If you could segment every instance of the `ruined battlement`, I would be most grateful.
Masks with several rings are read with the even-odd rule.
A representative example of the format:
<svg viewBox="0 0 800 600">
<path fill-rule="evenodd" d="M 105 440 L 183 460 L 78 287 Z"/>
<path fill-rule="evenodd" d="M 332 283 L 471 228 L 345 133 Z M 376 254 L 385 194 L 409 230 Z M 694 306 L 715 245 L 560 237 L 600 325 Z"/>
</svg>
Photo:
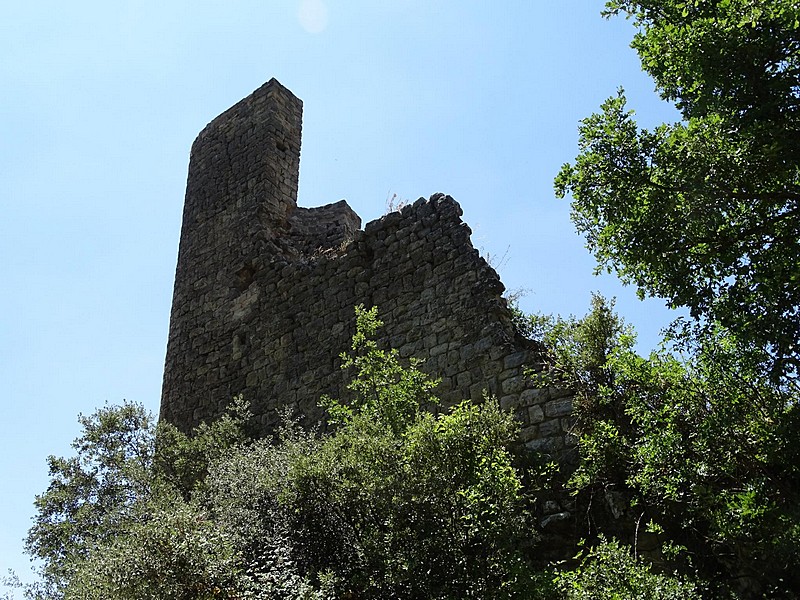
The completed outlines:
<svg viewBox="0 0 800 600">
<path fill-rule="evenodd" d="M 350 346 L 356 305 L 377 306 L 383 322 L 380 343 L 398 349 L 401 356 L 424 358 L 424 369 L 442 381 L 436 393 L 446 405 L 465 399 L 479 400 L 485 391 L 498 397 L 503 407 L 514 409 L 523 426 L 523 438 L 531 447 L 557 453 L 569 444 L 570 396 L 562 390 L 537 388 L 522 374 L 525 366 L 536 366 L 541 350 L 516 332 L 498 275 L 474 249 L 457 201 L 438 193 L 360 227 L 361 220 L 344 200 L 318 208 L 300 208 L 296 205 L 303 103 L 274 79 L 212 121 L 196 138 L 191 152 L 162 393 L 161 417 L 185 430 L 219 416 L 234 395 L 243 394 L 265 435 L 276 427 L 281 408 L 288 406 L 304 415 L 310 425 L 323 418 L 317 404 L 323 394 L 347 399 L 347 375 L 341 370 L 339 354 Z"/>
</svg>

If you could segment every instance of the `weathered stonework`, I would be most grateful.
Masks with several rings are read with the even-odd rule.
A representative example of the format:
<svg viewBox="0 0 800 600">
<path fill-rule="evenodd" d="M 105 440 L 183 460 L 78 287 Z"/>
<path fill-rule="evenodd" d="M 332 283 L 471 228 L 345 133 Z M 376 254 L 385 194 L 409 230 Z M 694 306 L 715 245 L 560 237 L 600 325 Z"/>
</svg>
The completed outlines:
<svg viewBox="0 0 800 600">
<path fill-rule="evenodd" d="M 323 393 L 346 399 L 346 375 L 340 368 L 339 354 L 348 348 L 354 327 L 354 305 L 377 306 L 383 322 L 381 343 L 398 349 L 401 356 L 425 358 L 424 369 L 442 380 L 437 393 L 445 405 L 467 398 L 479 400 L 486 391 L 499 397 L 502 407 L 514 410 L 523 425 L 523 439 L 530 447 L 558 454 L 569 442 L 570 398 L 564 391 L 535 388 L 523 374 L 524 366 L 535 366 L 540 349 L 516 333 L 498 275 L 474 249 L 458 203 L 439 193 L 360 227 L 360 219 L 344 201 L 307 210 L 296 206 L 302 103 L 274 79 L 209 123 L 192 145 L 162 395 L 161 417 L 185 430 L 219 415 L 234 395 L 243 393 L 265 434 L 276 426 L 281 408 L 289 405 L 313 422 L 323 418 L 316 404 Z"/>
</svg>

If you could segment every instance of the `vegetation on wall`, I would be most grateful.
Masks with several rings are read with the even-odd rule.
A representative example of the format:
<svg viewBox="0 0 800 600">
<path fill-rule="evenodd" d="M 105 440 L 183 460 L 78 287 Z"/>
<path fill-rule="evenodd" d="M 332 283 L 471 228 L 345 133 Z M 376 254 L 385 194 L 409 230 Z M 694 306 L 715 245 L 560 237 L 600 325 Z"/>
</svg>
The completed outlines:
<svg viewBox="0 0 800 600">
<path fill-rule="evenodd" d="M 186 436 L 167 423 L 155 424 L 141 406 L 127 403 L 80 418 L 84 433 L 74 442 L 76 456 L 66 459 L 50 458 L 51 485 L 36 501 L 38 512 L 27 542 L 28 552 L 40 561 L 40 582 L 24 590 L 26 597 L 39 599 L 254 598 L 601 598 L 620 585 L 629 586 L 631 597 L 698 598 L 694 582 L 654 570 L 613 541 L 589 549 L 577 569 L 550 569 L 537 558 L 540 527 L 534 513 L 542 479 L 530 476 L 531 456 L 516 445 L 517 423 L 490 398 L 482 404 L 464 403 L 438 415 L 420 409 L 435 402 L 432 383 L 414 365 L 402 367 L 394 350 L 381 350 L 372 339 L 380 324 L 375 311 L 359 308 L 351 352 L 344 356 L 343 366 L 353 373 L 351 402 L 325 401 L 337 429 L 323 436 L 304 430 L 287 415 L 275 440 L 252 440 L 245 434 L 250 414 L 238 399 L 223 418 Z M 553 373 L 565 374 L 564 361 L 553 361 Z M 530 323 L 542 332 L 543 318 Z M 555 352 L 564 348 L 549 336 Z"/>
</svg>

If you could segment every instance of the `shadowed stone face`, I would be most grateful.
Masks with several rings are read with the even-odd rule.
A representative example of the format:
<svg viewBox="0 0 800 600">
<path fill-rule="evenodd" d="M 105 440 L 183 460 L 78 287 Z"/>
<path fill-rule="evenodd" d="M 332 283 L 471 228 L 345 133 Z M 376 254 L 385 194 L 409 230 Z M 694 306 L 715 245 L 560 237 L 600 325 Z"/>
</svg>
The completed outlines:
<svg viewBox="0 0 800 600">
<path fill-rule="evenodd" d="M 288 406 L 304 415 L 311 426 L 323 418 L 316 404 L 323 393 L 347 399 L 347 374 L 340 369 L 339 354 L 348 348 L 354 327 L 354 305 L 377 306 L 384 325 L 380 342 L 398 349 L 401 356 L 425 358 L 425 370 L 442 381 L 437 391 L 445 406 L 466 398 L 480 399 L 485 390 L 499 397 L 503 406 L 515 411 L 523 425 L 522 439 L 554 454 L 563 450 L 570 406 L 567 393 L 557 390 L 537 390 L 523 374 L 525 367 L 537 366 L 538 347 L 516 334 L 497 274 L 472 247 L 469 228 L 461 220 L 462 209 L 451 197 L 437 193 L 361 227 L 360 219 L 344 201 L 309 209 L 296 207 L 302 112 L 302 102 L 274 79 L 209 123 L 192 145 L 162 393 L 161 417 L 185 430 L 219 416 L 234 395 L 243 394 L 257 418 L 262 435 L 271 433 L 277 423 L 280 408 Z"/>
</svg>

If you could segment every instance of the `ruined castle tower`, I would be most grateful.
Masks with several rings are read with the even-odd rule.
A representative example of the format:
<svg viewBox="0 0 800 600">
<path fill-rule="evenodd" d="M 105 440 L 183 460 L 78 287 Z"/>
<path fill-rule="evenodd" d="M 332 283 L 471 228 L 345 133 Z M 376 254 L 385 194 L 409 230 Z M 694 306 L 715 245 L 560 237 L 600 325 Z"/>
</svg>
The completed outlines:
<svg viewBox="0 0 800 600">
<path fill-rule="evenodd" d="M 467 398 L 480 399 L 485 390 L 497 396 L 504 407 L 513 408 L 523 424 L 523 440 L 537 448 L 556 452 L 565 446 L 571 402 L 563 391 L 536 388 L 523 376 L 523 366 L 536 360 L 536 347 L 516 333 L 498 276 L 471 245 L 469 228 L 461 220 L 461 209 L 452 198 L 439 194 L 389 214 L 360 230 L 360 219 L 344 201 L 311 210 L 296 206 L 301 136 L 302 102 L 274 79 L 206 125 L 192 146 L 172 307 L 160 417 L 186 430 L 220 415 L 233 396 L 243 393 L 265 434 L 277 425 L 280 408 L 290 406 L 313 423 L 322 417 L 317 404 L 322 393 L 346 399 L 347 374 L 341 371 L 339 354 L 348 348 L 354 328 L 354 305 L 377 306 L 384 324 L 381 343 L 398 349 L 401 356 L 425 358 L 425 370 L 442 380 L 437 393 L 446 405 Z"/>
</svg>

